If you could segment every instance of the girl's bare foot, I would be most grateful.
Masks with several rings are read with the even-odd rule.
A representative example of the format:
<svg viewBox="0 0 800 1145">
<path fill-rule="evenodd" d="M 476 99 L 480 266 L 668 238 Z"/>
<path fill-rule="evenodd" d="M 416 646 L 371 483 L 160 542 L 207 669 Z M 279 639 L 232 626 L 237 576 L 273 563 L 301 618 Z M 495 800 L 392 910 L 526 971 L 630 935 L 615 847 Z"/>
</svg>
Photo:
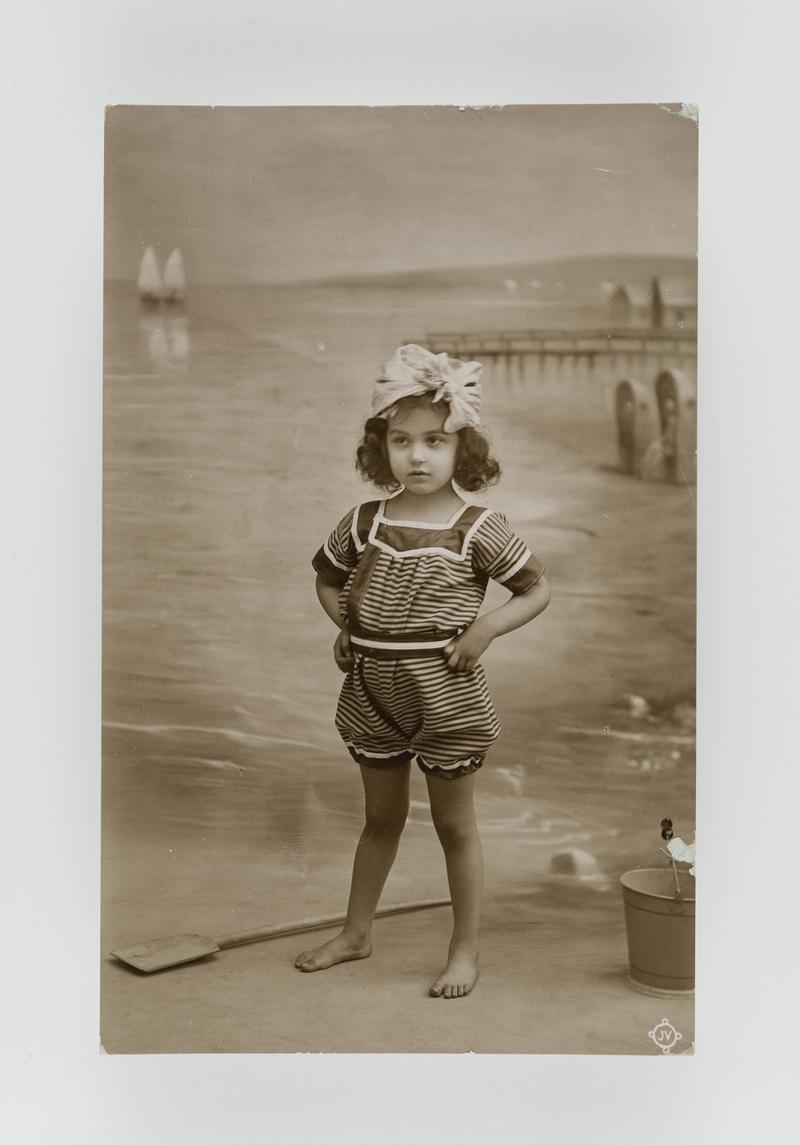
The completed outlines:
<svg viewBox="0 0 800 1145">
<path fill-rule="evenodd" d="M 343 961 L 370 957 L 372 950 L 370 939 L 345 930 L 330 941 L 318 947 L 300 954 L 295 961 L 295 967 L 305 972 L 310 972 L 325 969 Z"/>
<path fill-rule="evenodd" d="M 430 987 L 429 994 L 433 997 L 453 998 L 466 996 L 474 986 L 479 976 L 478 951 L 472 946 L 455 946 L 450 949 L 447 966 Z"/>
</svg>

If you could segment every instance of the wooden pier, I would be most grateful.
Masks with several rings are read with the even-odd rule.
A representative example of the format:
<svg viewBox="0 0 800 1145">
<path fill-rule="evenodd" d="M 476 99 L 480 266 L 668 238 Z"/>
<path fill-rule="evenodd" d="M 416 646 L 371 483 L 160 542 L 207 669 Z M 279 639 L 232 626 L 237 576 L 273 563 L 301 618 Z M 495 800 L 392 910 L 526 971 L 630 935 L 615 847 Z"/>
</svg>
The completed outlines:
<svg viewBox="0 0 800 1145">
<path fill-rule="evenodd" d="M 588 330 L 584 331 L 529 329 L 504 331 L 430 333 L 425 340 L 426 347 L 435 353 L 444 352 L 461 359 L 473 359 L 483 362 L 491 380 L 499 378 L 536 381 L 550 363 L 573 367 L 582 373 L 599 374 L 602 381 L 611 381 L 616 373 L 621 381 L 633 370 L 643 382 L 646 374 L 654 379 L 663 370 L 677 369 L 696 379 L 696 330 L 663 329 Z"/>
</svg>

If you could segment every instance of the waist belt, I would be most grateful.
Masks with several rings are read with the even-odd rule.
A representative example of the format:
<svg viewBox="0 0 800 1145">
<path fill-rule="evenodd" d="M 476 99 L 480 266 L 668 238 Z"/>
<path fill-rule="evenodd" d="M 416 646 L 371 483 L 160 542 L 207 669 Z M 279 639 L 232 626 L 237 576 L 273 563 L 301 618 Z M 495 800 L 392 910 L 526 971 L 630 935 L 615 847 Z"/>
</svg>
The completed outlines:
<svg viewBox="0 0 800 1145">
<path fill-rule="evenodd" d="M 443 648 L 464 630 L 458 629 L 448 634 L 425 632 L 399 635 L 382 633 L 378 634 L 367 633 L 360 630 L 350 632 L 350 641 L 354 650 L 364 656 L 385 659 L 395 659 L 429 657 L 441 657 Z"/>
</svg>

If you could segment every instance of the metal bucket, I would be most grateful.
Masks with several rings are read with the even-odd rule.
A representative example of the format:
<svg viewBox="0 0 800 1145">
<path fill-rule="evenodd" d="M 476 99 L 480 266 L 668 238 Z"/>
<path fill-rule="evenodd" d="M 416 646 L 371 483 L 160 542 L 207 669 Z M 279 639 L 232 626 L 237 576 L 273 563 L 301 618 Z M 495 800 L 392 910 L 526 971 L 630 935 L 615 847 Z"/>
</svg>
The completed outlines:
<svg viewBox="0 0 800 1145">
<path fill-rule="evenodd" d="M 685 869 L 678 872 L 682 898 L 677 898 L 673 869 L 669 868 L 630 870 L 620 877 L 623 891 L 629 958 L 629 984 L 641 992 L 657 995 L 689 995 L 694 991 L 695 931 L 695 880 Z"/>
</svg>

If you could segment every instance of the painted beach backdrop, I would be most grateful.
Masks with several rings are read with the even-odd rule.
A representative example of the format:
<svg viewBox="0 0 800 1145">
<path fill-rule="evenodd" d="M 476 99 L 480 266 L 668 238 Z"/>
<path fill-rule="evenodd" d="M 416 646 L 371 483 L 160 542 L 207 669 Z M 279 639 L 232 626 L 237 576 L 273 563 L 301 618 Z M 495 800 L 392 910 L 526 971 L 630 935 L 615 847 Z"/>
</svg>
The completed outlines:
<svg viewBox="0 0 800 1145">
<path fill-rule="evenodd" d="M 477 780 L 478 813 L 485 842 L 487 958 L 521 960 L 502 1025 L 450 1014 L 459 1031 L 432 1040 L 422 987 L 429 962 L 405 974 L 395 1039 L 360 1027 L 348 1040 L 332 1005 L 351 1015 L 360 979 L 338 967 L 341 988 L 292 972 L 289 949 L 237 955 L 239 968 L 267 974 L 263 1013 L 228 959 L 141 983 L 106 956 L 114 947 L 186 931 L 210 935 L 344 909 L 362 808 L 361 782 L 332 725 L 340 678 L 331 656 L 335 631 L 316 601 L 310 557 L 346 509 L 373 493 L 354 473 L 353 459 L 376 371 L 398 345 L 436 331 L 595 326 L 607 320 L 610 291 L 625 285 L 638 305 L 652 281 L 694 283 L 696 235 L 696 128 L 673 108 L 630 106 L 458 110 L 454 108 L 112 108 L 107 115 L 103 527 L 103 1042 L 110 1051 L 257 1049 L 470 1048 L 479 1031 L 487 1049 L 598 1052 L 599 1028 L 588 1038 L 581 1023 L 612 977 L 628 1030 L 602 1016 L 607 1052 L 636 1052 L 644 1020 L 621 981 L 627 959 L 617 876 L 628 867 L 664 863 L 657 826 L 666 815 L 686 837 L 694 824 L 694 491 L 690 485 L 647 483 L 619 473 L 612 407 L 603 378 L 556 367 L 529 383 L 486 375 L 483 416 L 504 476 L 485 499 L 500 508 L 547 566 L 554 601 L 538 621 L 495 642 L 483 659 L 504 732 Z M 428 813 L 424 778 L 414 774 L 411 816 L 385 894 L 386 902 L 446 894 L 444 864 Z M 162 269 L 170 251 L 181 248 L 188 278 L 185 303 L 141 305 L 135 286 L 138 263 L 151 244 Z M 525 1021 L 514 999 L 530 996 L 555 951 L 573 976 L 547 1024 Z M 371 961 L 385 1015 L 397 982 L 381 961 Z M 498 1005 L 503 974 L 488 972 L 474 1005 Z M 437 959 L 438 939 L 406 948 L 405 959 Z M 275 982 L 286 1001 L 283 1034 L 275 1028 Z M 321 1016 L 313 1030 L 300 1016 L 312 996 Z M 412 926 L 446 927 L 433 913 Z M 505 597 L 490 585 L 489 607 Z"/>
</svg>

